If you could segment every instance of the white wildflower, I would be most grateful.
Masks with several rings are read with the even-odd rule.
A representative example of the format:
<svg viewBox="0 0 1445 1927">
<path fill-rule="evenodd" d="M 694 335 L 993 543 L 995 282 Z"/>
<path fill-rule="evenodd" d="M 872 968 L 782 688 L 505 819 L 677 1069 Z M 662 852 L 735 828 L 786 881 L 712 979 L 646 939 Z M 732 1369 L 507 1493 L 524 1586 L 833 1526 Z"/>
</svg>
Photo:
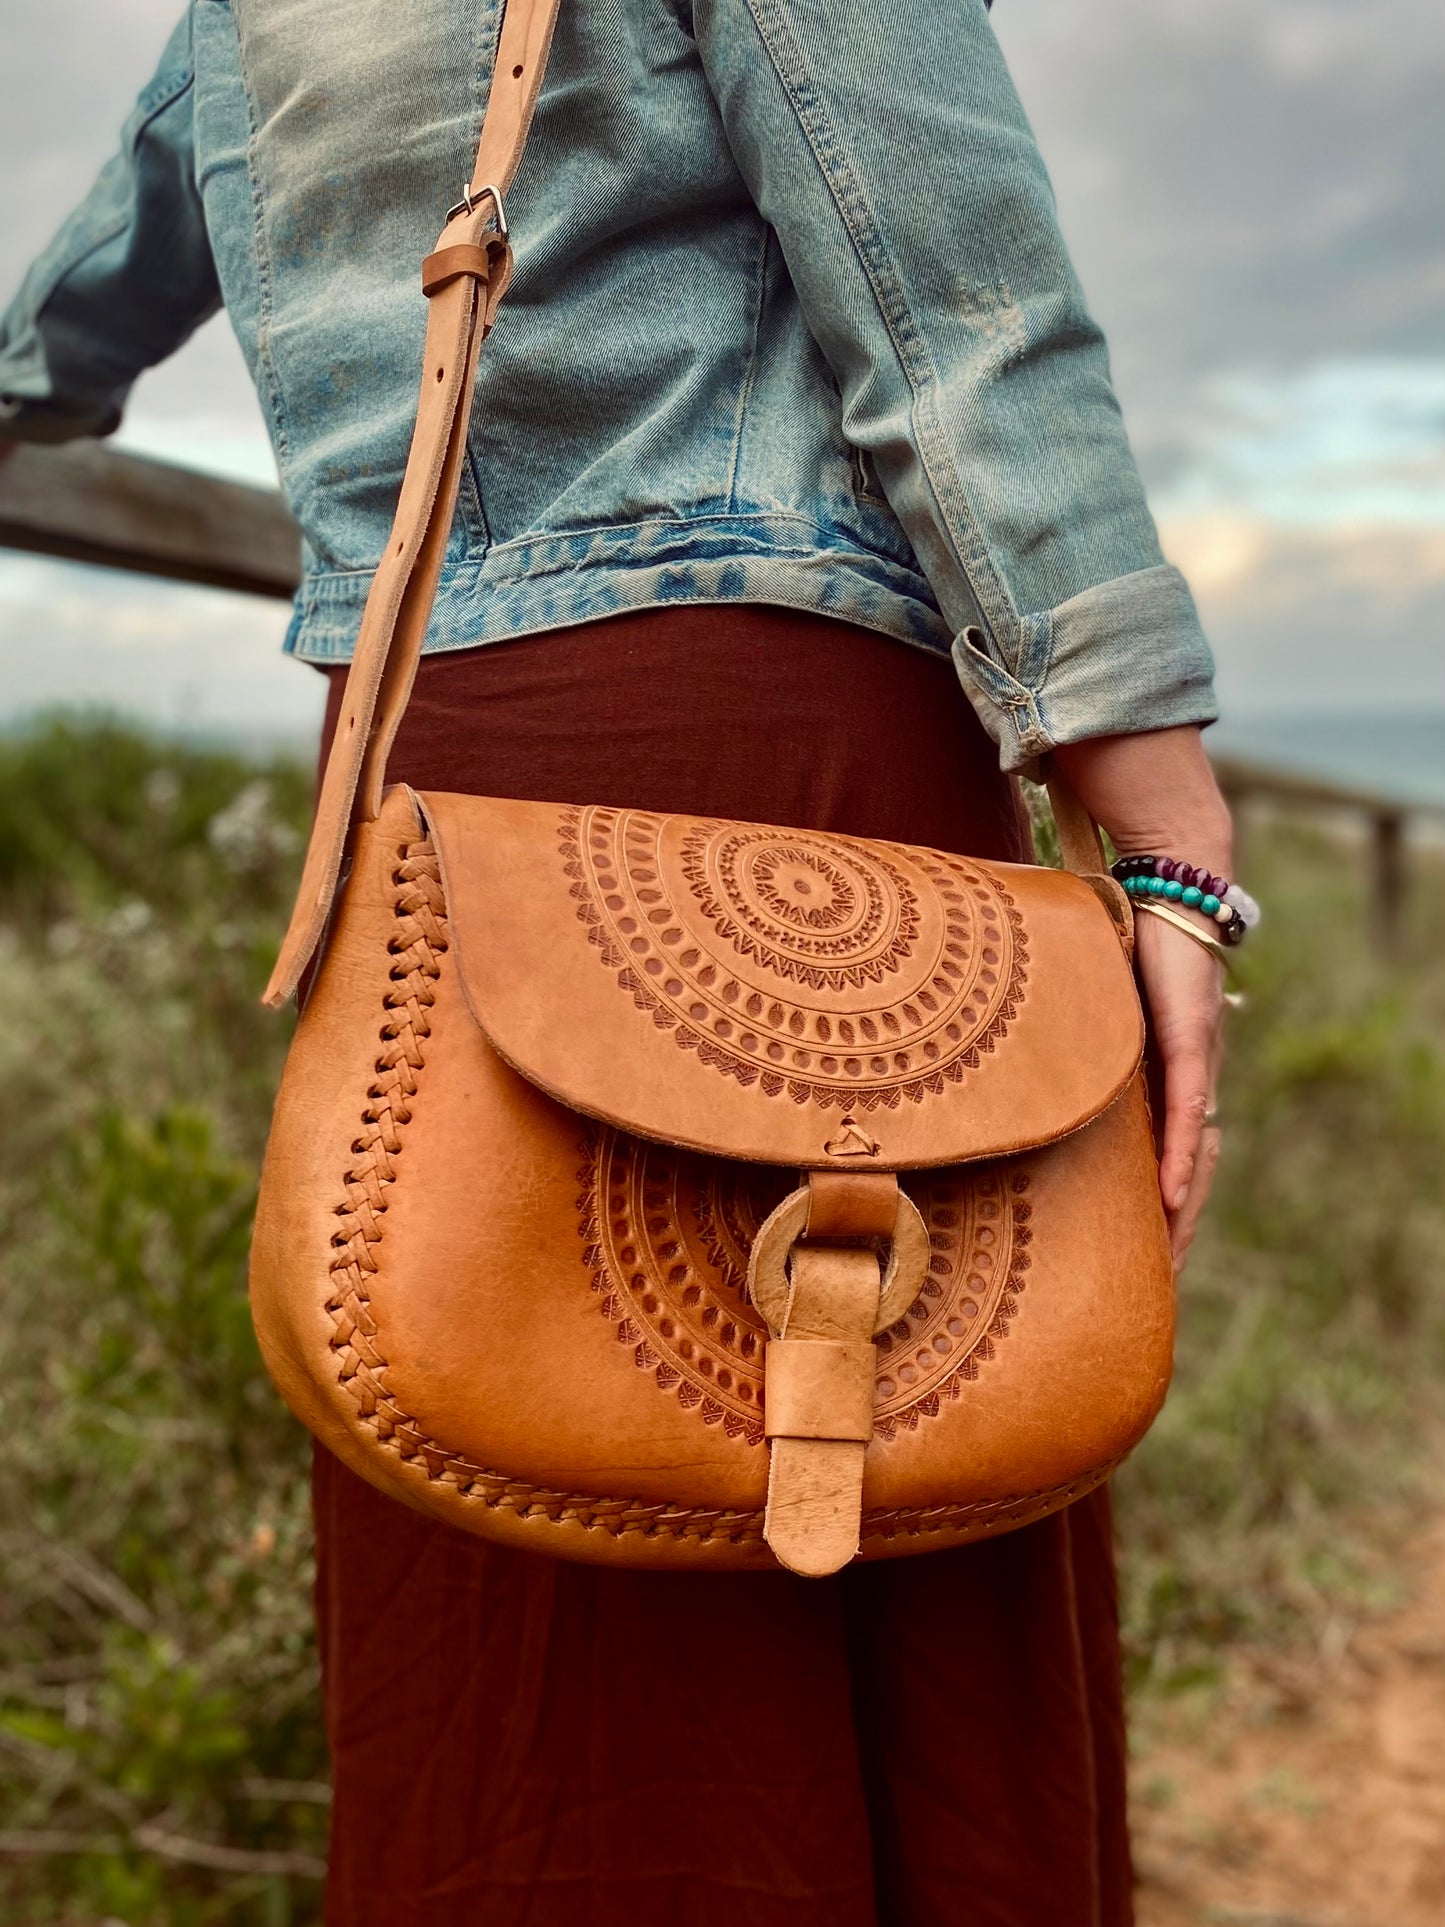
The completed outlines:
<svg viewBox="0 0 1445 1927">
<path fill-rule="evenodd" d="M 172 811 L 179 801 L 182 791 L 181 780 L 174 770 L 162 766 L 151 770 L 144 780 L 142 787 L 143 798 L 148 808 L 159 814 L 166 814 Z"/>
<path fill-rule="evenodd" d="M 247 867 L 271 857 L 290 855 L 297 846 L 298 838 L 292 826 L 274 818 L 271 811 L 272 791 L 268 780 L 258 777 L 242 787 L 225 807 L 212 818 L 207 827 L 207 835 L 212 848 L 235 867 Z"/>
</svg>

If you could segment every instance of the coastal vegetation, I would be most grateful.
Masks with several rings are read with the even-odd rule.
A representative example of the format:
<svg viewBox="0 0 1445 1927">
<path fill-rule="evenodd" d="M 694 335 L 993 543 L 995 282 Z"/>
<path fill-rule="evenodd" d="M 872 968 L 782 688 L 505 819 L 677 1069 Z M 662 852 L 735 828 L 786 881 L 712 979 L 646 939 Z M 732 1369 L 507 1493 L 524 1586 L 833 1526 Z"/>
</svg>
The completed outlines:
<svg viewBox="0 0 1445 1927">
<path fill-rule="evenodd" d="M 288 1026 L 256 1003 L 292 891 L 311 795 L 303 764 L 151 739 L 109 721 L 42 722 L 0 742 L 0 1075 L 6 1124 L 0 1186 L 0 1914 L 55 1927 L 299 1927 L 316 1921 L 328 1807 L 309 1601 L 308 1442 L 268 1388 L 250 1330 L 243 1283 L 256 1173 Z M 1445 1352 L 1445 897 L 1439 853 L 1419 852 L 1401 955 L 1387 962 L 1373 942 L 1362 864 L 1330 826 L 1280 819 L 1248 825 L 1246 871 L 1270 918 L 1242 955 L 1248 1005 L 1232 1016 L 1224 1163 L 1215 1204 L 1183 1283 L 1178 1379 L 1163 1419 L 1118 1480 L 1128 1675 L 1146 1740 L 1151 1706 L 1217 1690 L 1242 1652 L 1308 1650 L 1397 1603 L 1412 1531 L 1443 1502 L 1429 1471 Z"/>
</svg>

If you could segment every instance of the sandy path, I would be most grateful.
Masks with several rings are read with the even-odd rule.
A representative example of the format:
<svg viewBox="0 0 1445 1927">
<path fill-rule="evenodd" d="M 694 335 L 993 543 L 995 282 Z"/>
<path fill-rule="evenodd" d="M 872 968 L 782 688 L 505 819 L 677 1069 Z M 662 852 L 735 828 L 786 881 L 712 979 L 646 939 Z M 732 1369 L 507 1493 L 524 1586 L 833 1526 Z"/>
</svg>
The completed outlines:
<svg viewBox="0 0 1445 1927">
<path fill-rule="evenodd" d="M 1189 1714 L 1155 1720 L 1135 1777 L 1134 1827 L 1140 1876 L 1139 1927 L 1445 1927 L 1445 1530 L 1442 1525 L 1419 1543 L 1419 1581 L 1410 1607 L 1391 1618 L 1342 1636 L 1314 1662 L 1258 1662 L 1203 1730 L 1188 1731 Z"/>
</svg>

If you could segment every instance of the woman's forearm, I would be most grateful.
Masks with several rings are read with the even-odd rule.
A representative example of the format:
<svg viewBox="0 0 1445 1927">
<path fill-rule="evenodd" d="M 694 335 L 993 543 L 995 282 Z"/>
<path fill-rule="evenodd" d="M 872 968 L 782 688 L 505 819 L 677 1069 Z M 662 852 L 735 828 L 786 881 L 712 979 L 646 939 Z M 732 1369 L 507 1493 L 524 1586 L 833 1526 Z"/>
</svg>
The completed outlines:
<svg viewBox="0 0 1445 1927">
<path fill-rule="evenodd" d="M 1063 746 L 1053 752 L 1053 759 L 1095 821 L 1103 827 L 1122 854 L 1152 852 L 1179 857 L 1229 876 L 1232 857 L 1230 814 L 1204 750 L 1201 730 L 1193 725 L 1132 734 L 1105 736 Z"/>
<path fill-rule="evenodd" d="M 1160 1167 L 1160 1185 L 1177 1265 L 1183 1262 L 1211 1184 L 1219 1153 L 1219 1135 L 1212 1122 L 1220 1055 L 1223 972 L 1214 955 L 1162 919 L 1142 914 L 1136 924 L 1136 964 L 1163 1075 L 1164 1106 Z M 1231 821 L 1196 728 L 1174 728 L 1085 740 L 1054 752 L 1054 761 L 1090 813 L 1123 853 L 1168 855 L 1232 876 Z M 1208 931 L 1207 920 L 1179 907 L 1176 911 Z"/>
</svg>

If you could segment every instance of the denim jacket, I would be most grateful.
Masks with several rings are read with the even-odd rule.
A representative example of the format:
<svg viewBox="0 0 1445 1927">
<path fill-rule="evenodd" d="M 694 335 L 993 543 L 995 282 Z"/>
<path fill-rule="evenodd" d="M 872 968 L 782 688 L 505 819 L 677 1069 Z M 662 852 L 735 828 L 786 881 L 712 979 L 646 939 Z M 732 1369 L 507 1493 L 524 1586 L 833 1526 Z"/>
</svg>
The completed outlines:
<svg viewBox="0 0 1445 1927">
<path fill-rule="evenodd" d="M 980 0 L 565 0 L 529 147 L 508 202 L 516 277 L 482 361 L 462 493 L 427 647 L 458 648 L 666 603 L 768 602 L 831 615 L 952 656 L 1008 768 L 1029 770 L 1053 743 L 1212 718 L 1211 661 L 1185 581 L 1162 558 L 1110 382 L 1107 357 L 1058 233 L 1051 188 Z M 34 267 L 0 325 L 0 385 L 14 434 L 107 433 L 133 381 L 224 303 L 253 374 L 306 555 L 288 647 L 316 663 L 346 658 L 394 504 L 415 408 L 425 316 L 418 268 L 472 162 L 501 13 L 493 0 L 192 0 L 105 171 Z"/>
</svg>

